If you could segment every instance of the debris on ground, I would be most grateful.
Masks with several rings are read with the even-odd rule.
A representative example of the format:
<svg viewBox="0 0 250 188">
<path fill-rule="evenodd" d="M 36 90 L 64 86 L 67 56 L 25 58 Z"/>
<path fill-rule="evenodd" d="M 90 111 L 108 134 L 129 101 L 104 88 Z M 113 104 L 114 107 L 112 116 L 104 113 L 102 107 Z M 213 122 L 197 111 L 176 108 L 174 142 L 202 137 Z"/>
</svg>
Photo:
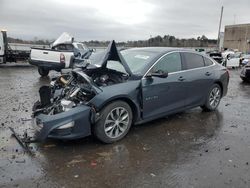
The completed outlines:
<svg viewBox="0 0 250 188">
<path fill-rule="evenodd" d="M 235 128 L 238 128 L 238 125 L 233 125 L 229 127 Z"/>
<path fill-rule="evenodd" d="M 151 149 L 151 148 L 147 146 L 143 146 L 142 150 L 143 148 L 143 151 L 150 151 Z"/>
<path fill-rule="evenodd" d="M 91 166 L 97 166 L 97 163 L 94 161 L 92 161 L 91 164 Z"/>
<path fill-rule="evenodd" d="M 47 144 L 49 145 L 45 145 L 42 147 L 47 148 L 51 148 L 57 146 L 54 144 Z"/>
<path fill-rule="evenodd" d="M 23 160 L 17 160 L 14 162 L 19 163 L 25 163 L 25 159 Z"/>
<path fill-rule="evenodd" d="M 151 173 L 149 174 L 153 177 L 157 176 L 153 173 Z"/>
<path fill-rule="evenodd" d="M 231 147 L 227 146 L 225 148 L 226 152 L 228 150 L 230 150 L 230 148 Z"/>
<path fill-rule="evenodd" d="M 96 154 L 100 155 L 98 156 L 105 157 L 110 157 L 112 153 L 106 152 L 101 152 Z"/>
<path fill-rule="evenodd" d="M 76 160 L 78 159 L 74 159 L 72 160 L 66 164 L 68 165 L 72 165 L 83 162 L 87 162 L 86 161 L 85 159 Z"/>
</svg>

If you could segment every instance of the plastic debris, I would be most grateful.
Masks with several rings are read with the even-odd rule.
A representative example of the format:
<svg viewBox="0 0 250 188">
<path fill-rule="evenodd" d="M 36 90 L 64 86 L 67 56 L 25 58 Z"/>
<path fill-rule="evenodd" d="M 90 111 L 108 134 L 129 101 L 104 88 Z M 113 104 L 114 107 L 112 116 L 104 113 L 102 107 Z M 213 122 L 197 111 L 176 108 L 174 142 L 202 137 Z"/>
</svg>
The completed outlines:
<svg viewBox="0 0 250 188">
<path fill-rule="evenodd" d="M 153 177 L 157 176 L 153 173 L 151 173 L 149 174 Z"/>
</svg>

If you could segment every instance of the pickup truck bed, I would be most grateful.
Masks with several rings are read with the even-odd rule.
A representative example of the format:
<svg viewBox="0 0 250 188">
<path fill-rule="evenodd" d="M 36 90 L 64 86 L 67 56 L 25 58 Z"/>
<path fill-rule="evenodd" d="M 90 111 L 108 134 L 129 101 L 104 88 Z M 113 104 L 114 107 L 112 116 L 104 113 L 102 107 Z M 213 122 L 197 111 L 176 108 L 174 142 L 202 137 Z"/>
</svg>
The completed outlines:
<svg viewBox="0 0 250 188">
<path fill-rule="evenodd" d="M 50 67 L 52 67 L 48 64 L 52 63 L 53 64 L 63 64 L 66 66 L 62 68 L 67 68 L 70 66 L 70 62 L 71 58 L 73 55 L 73 51 L 62 51 L 51 49 L 36 48 L 32 48 L 32 50 L 30 56 L 30 61 L 33 62 L 42 62 L 45 67 L 47 63 L 49 68 Z M 61 58 L 61 54 L 63 54 L 65 58 L 64 61 L 66 62 L 59 62 L 61 61 L 60 56 Z"/>
<path fill-rule="evenodd" d="M 29 59 L 30 64 L 37 66 L 38 66 L 38 71 L 41 76 L 47 76 L 50 70 L 60 71 L 61 69 L 68 68 L 72 67 L 72 61 L 73 51 L 66 51 L 50 49 L 36 48 L 32 48 L 30 56 L 30 61 Z"/>
<path fill-rule="evenodd" d="M 61 69 L 68 68 L 72 68 L 73 66 L 73 57 L 75 56 L 81 58 L 83 58 L 90 50 L 87 46 L 82 43 L 76 42 L 72 42 L 74 43 L 60 43 L 56 45 L 52 46 L 52 48 L 50 49 L 38 48 L 33 48 L 31 49 L 30 58 L 30 64 L 37 66 L 38 66 L 38 71 L 41 76 L 47 76 L 50 70 L 60 71 Z"/>
</svg>

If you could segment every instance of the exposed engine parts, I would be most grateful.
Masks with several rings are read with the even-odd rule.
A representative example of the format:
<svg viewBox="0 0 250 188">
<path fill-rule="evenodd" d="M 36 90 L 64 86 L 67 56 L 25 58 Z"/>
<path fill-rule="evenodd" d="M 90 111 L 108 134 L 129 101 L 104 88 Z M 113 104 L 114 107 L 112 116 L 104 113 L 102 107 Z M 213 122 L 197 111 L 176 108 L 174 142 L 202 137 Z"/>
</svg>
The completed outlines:
<svg viewBox="0 0 250 188">
<path fill-rule="evenodd" d="M 44 113 L 49 115 L 53 115 L 58 113 L 63 112 L 75 107 L 80 104 L 85 104 L 93 98 L 97 93 L 100 88 L 103 87 L 123 82 L 128 79 L 128 75 L 123 73 L 112 70 L 106 69 L 105 70 L 101 69 L 89 69 L 81 70 L 83 69 L 78 69 L 69 73 L 56 78 L 57 79 L 52 79 L 50 86 L 44 86 L 40 88 L 40 101 L 36 102 L 33 108 L 35 115 L 39 113 Z"/>
</svg>

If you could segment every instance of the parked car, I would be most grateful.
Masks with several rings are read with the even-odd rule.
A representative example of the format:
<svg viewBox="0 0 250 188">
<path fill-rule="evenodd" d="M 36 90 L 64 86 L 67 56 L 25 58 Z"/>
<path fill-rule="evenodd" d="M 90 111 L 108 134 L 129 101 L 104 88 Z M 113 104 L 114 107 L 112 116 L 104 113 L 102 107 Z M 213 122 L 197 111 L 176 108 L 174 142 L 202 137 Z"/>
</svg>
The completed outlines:
<svg viewBox="0 0 250 188">
<path fill-rule="evenodd" d="M 250 61 L 250 54 L 246 54 L 242 56 L 241 61 L 241 65 L 243 65 L 243 66 L 248 64 Z"/>
<path fill-rule="evenodd" d="M 235 54 L 236 53 L 232 50 L 229 49 L 227 50 L 223 52 L 222 51 L 222 56 L 224 59 L 228 59 L 230 56 Z"/>
<path fill-rule="evenodd" d="M 82 68 L 76 69 L 69 74 L 63 75 L 52 81 L 51 86 L 44 86 L 40 88 L 40 100 L 36 102 L 33 108 L 34 126 L 37 130 L 36 137 L 37 141 L 43 141 L 48 138 L 63 139 L 73 139 L 85 137 L 93 134 L 101 141 L 105 143 L 112 143 L 121 139 L 127 134 L 132 124 L 141 124 L 164 116 L 200 106 L 204 110 L 211 111 L 215 110 L 218 106 L 222 97 L 226 95 L 228 89 L 229 75 L 227 69 L 209 57 L 191 50 L 159 47 L 135 48 L 124 50 L 119 53 L 113 40 L 110 44 L 106 51 L 94 54 L 87 60 L 83 63 Z"/>
<path fill-rule="evenodd" d="M 74 42 L 74 40 L 72 36 L 66 33 L 63 33 L 52 45 L 51 49 L 37 48 L 31 48 L 30 59 L 29 63 L 38 67 L 38 71 L 41 76 L 46 76 L 48 75 L 50 70 L 60 71 L 61 69 L 68 68 L 72 68 L 73 66 L 73 55 L 80 57 L 78 58 L 83 58 L 92 51 L 92 50 L 82 43 L 76 42 Z"/>
<path fill-rule="evenodd" d="M 223 62 L 223 58 L 221 52 L 217 51 L 211 51 L 207 53 L 208 55 L 220 64 L 224 63 Z"/>
<path fill-rule="evenodd" d="M 248 64 L 244 66 L 243 67 L 241 71 L 241 72 L 240 76 L 243 81 L 246 82 L 250 82 L 250 62 L 248 62 Z"/>
<path fill-rule="evenodd" d="M 228 57 L 226 60 L 226 67 L 231 68 L 236 68 L 240 67 L 242 59 L 242 53 L 238 52 L 237 52 L 233 54 L 232 54 L 229 56 Z"/>
</svg>

